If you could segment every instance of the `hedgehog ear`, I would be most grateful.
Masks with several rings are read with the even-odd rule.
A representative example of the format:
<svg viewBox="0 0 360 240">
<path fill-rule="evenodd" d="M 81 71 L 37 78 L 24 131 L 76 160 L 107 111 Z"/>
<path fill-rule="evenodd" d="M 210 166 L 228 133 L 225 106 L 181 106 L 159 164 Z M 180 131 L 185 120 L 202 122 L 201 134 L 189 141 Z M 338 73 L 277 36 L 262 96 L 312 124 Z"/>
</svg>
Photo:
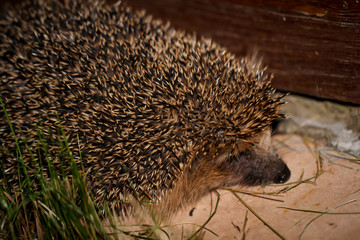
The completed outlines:
<svg viewBox="0 0 360 240">
<path fill-rule="evenodd" d="M 256 140 L 258 147 L 266 151 L 270 151 L 272 147 L 271 129 L 270 127 L 267 127 L 258 137 Z"/>
<path fill-rule="evenodd" d="M 218 165 L 216 166 L 220 166 L 223 164 L 228 161 L 230 155 L 231 156 L 238 155 L 243 153 L 244 152 L 248 149 L 249 149 L 251 145 L 249 143 L 245 142 L 246 143 L 241 143 L 233 144 L 230 146 L 221 151 L 221 154 L 217 154 L 214 158 L 214 164 Z"/>
<path fill-rule="evenodd" d="M 227 160 L 229 155 L 230 154 L 226 152 L 226 153 L 219 154 L 219 155 L 214 158 L 214 165 L 219 166 L 223 165 Z"/>
</svg>

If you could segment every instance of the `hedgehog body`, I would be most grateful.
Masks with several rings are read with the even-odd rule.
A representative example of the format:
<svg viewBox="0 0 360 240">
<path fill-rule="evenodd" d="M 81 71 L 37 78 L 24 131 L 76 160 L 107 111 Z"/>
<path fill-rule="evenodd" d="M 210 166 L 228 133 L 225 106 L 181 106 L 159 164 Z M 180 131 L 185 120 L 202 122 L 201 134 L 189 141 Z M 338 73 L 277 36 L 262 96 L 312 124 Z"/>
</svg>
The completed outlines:
<svg viewBox="0 0 360 240">
<path fill-rule="evenodd" d="M 41 1 L 4 13 L 0 22 L 1 60 L 0 94 L 15 129 L 19 129 L 27 137 L 30 148 L 38 146 L 34 124 L 43 126 L 48 137 L 56 139 L 57 113 L 72 149 L 77 149 L 79 140 L 89 186 L 98 202 L 106 199 L 114 206 L 121 206 L 121 200 L 128 194 L 144 199 L 165 202 L 168 208 L 175 210 L 184 203 L 195 200 L 207 192 L 221 186 L 236 184 L 257 184 L 286 181 L 290 173 L 285 164 L 269 146 L 269 126 L 273 120 L 279 118 L 278 109 L 281 99 L 275 96 L 269 80 L 257 66 L 244 59 L 238 59 L 223 48 L 207 39 L 200 39 L 175 30 L 159 21 L 153 20 L 142 12 L 134 12 L 126 6 L 110 6 L 94 1 L 83 3 L 73 2 Z M 2 109 L 0 114 L 0 134 L 1 144 L 5 149 L 11 147 L 13 138 Z M 16 167 L 11 156 L 5 156 L 5 168 L 8 169 L 10 182 L 16 186 Z"/>
</svg>

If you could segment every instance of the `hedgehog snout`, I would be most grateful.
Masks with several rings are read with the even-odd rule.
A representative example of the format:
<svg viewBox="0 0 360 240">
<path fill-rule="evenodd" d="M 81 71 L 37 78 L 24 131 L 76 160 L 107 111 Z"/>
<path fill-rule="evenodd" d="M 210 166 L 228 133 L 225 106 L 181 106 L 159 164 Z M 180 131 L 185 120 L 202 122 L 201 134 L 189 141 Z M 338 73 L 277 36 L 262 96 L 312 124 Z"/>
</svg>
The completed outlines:
<svg viewBox="0 0 360 240">
<path fill-rule="evenodd" d="M 288 165 L 284 165 L 283 169 L 279 171 L 278 172 L 273 181 L 275 182 L 273 183 L 279 184 L 284 183 L 289 180 L 289 179 L 291 175 L 291 173 L 288 167 L 286 166 Z"/>
<path fill-rule="evenodd" d="M 258 155 L 259 151 L 247 151 L 237 156 L 235 161 L 232 162 L 232 166 L 236 173 L 243 176 L 244 183 L 250 185 L 262 185 L 274 183 L 278 184 L 286 182 L 290 177 L 291 173 L 285 162 L 274 152 L 268 153 L 263 152 Z"/>
</svg>

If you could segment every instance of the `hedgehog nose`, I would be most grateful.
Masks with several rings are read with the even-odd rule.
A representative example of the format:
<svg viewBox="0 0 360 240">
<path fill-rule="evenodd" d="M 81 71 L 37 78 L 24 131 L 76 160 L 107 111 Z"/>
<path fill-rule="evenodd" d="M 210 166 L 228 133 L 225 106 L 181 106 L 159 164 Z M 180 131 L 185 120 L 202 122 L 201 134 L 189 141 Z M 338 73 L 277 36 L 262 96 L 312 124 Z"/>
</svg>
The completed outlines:
<svg viewBox="0 0 360 240">
<path fill-rule="evenodd" d="M 284 167 L 282 170 L 278 171 L 278 172 L 274 179 L 274 183 L 278 184 L 283 183 L 285 183 L 290 177 L 291 173 L 289 169 L 285 164 Z"/>
</svg>

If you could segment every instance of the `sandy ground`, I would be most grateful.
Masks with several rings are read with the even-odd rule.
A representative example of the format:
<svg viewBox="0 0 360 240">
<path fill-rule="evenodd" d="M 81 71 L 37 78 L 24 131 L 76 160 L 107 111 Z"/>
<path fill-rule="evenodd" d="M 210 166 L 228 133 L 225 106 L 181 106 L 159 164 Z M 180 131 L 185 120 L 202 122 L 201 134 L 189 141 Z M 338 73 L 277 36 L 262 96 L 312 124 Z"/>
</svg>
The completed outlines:
<svg viewBox="0 0 360 240">
<path fill-rule="evenodd" d="M 218 190 L 219 196 L 219 205 L 215 208 L 218 197 L 216 193 L 206 196 L 196 205 L 187 207 L 176 216 L 173 223 L 186 223 L 166 229 L 171 239 L 187 239 L 191 234 L 208 220 L 216 208 L 216 212 L 206 225 L 203 231 L 203 239 L 334 239 L 360 239 L 360 160 L 350 161 L 351 157 L 320 147 L 296 135 L 279 135 L 274 137 L 274 141 L 281 156 L 288 165 L 292 172 L 291 178 L 288 183 L 295 183 L 290 185 L 255 187 L 234 187 L 233 189 L 250 192 L 272 193 L 287 189 L 289 190 L 275 195 L 259 195 L 278 200 L 276 201 L 262 198 L 242 193 L 237 193 L 240 198 L 259 216 L 278 233 L 278 235 L 251 213 L 231 191 L 222 189 Z M 286 209 L 282 207 L 297 209 L 334 213 L 330 214 L 313 213 Z M 315 179 L 319 155 L 321 160 L 321 170 L 322 174 Z M 303 180 L 313 178 L 306 183 L 296 184 L 299 180 Z"/>
</svg>

